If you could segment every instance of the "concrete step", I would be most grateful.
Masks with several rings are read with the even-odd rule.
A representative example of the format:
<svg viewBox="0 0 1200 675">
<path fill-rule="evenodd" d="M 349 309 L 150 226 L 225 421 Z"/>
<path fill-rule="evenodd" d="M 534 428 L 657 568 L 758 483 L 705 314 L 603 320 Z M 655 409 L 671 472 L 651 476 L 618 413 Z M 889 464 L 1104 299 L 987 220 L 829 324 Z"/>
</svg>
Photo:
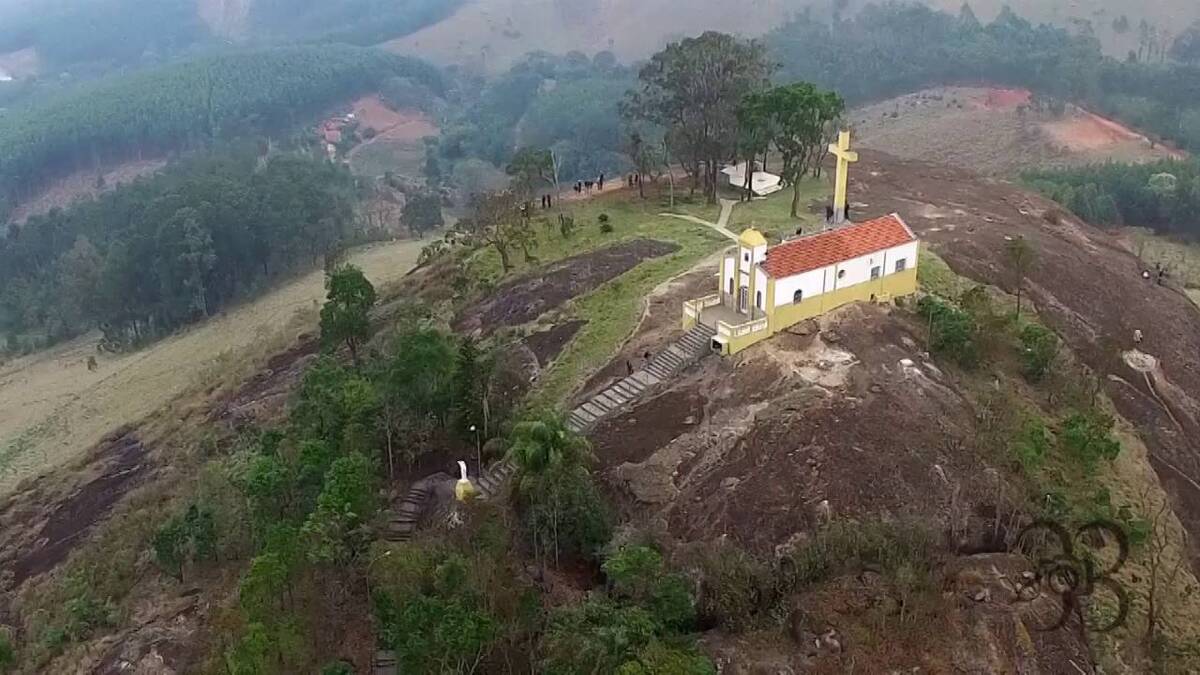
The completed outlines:
<svg viewBox="0 0 1200 675">
<path fill-rule="evenodd" d="M 628 400 L 639 398 L 640 391 L 628 384 L 624 381 L 619 381 L 611 387 Z"/>
<path fill-rule="evenodd" d="M 606 413 L 603 409 L 596 405 L 591 400 L 583 404 L 581 408 L 598 419 L 604 417 Z"/>
<path fill-rule="evenodd" d="M 645 370 L 641 370 L 631 377 L 643 385 L 643 387 L 647 387 L 659 384 L 661 379 Z"/>
<path fill-rule="evenodd" d="M 605 390 L 596 395 L 596 396 L 593 400 L 599 399 L 609 406 L 611 408 L 619 408 L 626 402 L 614 396 L 607 390 Z"/>
<path fill-rule="evenodd" d="M 652 364 L 646 370 L 660 381 L 669 379 L 672 375 L 671 371 L 665 367 Z"/>
</svg>

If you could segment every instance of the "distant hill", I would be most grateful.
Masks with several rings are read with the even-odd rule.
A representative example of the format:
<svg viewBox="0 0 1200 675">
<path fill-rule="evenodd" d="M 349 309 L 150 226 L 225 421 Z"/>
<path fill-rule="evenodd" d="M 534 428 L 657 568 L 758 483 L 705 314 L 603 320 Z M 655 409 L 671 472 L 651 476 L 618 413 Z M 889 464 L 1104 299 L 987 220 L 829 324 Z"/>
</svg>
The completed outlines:
<svg viewBox="0 0 1200 675">
<path fill-rule="evenodd" d="M 389 43 L 389 47 L 401 53 L 418 55 L 438 63 L 471 65 L 489 72 L 502 71 L 528 51 L 542 50 L 559 53 L 576 50 L 590 54 L 609 49 L 625 60 L 644 58 L 671 39 L 712 29 L 752 36 L 768 32 L 795 12 L 809 8 L 828 17 L 836 4 L 844 5 L 843 13 L 856 12 L 872 0 L 747 0 L 743 2 L 696 0 L 687 3 L 684 11 L 676 0 L 471 0 L 450 18 Z M 1082 21 L 1088 21 L 1108 52 L 1119 57 L 1140 47 L 1139 25 L 1144 18 L 1151 33 L 1147 36 L 1159 45 L 1166 45 L 1191 22 L 1200 19 L 1200 4 L 1190 0 L 1152 0 L 1136 3 L 1125 0 L 1072 0 L 1063 3 L 1040 0 L 975 0 L 969 4 L 981 21 L 991 21 L 1005 4 L 1028 19 L 1083 30 Z M 946 11 L 959 12 L 962 0 L 923 0 L 927 5 Z"/>
</svg>

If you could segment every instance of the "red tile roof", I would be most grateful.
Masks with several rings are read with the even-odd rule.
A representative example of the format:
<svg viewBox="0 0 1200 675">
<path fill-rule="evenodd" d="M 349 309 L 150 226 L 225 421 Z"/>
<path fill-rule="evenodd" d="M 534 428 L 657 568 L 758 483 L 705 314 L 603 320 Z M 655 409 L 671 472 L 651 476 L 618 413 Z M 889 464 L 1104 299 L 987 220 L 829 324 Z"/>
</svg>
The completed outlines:
<svg viewBox="0 0 1200 675">
<path fill-rule="evenodd" d="M 786 242 L 769 249 L 763 267 L 771 278 L 781 279 L 849 260 L 917 240 L 898 214 L 891 215 Z"/>
</svg>

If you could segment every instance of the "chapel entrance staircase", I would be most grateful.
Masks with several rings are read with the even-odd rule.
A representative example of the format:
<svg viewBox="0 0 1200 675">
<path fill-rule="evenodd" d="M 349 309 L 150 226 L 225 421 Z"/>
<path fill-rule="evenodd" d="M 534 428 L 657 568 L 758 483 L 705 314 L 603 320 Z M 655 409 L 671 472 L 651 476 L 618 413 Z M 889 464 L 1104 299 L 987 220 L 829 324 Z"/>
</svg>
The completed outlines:
<svg viewBox="0 0 1200 675">
<path fill-rule="evenodd" d="M 680 338 L 653 356 L 645 368 L 614 383 L 585 402 L 571 412 L 567 421 L 568 427 L 578 433 L 585 433 L 602 421 L 620 412 L 672 379 L 683 370 L 711 352 L 711 342 L 716 332 L 711 328 L 698 323 Z"/>
</svg>

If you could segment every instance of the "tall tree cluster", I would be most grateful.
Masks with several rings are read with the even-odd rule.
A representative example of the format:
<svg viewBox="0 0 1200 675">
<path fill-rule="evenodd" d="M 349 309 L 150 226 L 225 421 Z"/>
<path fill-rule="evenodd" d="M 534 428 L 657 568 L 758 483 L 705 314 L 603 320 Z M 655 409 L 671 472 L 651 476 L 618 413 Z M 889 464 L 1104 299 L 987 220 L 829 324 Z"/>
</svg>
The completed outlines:
<svg viewBox="0 0 1200 675">
<path fill-rule="evenodd" d="M 125 345 L 153 339 L 189 321 L 209 315 L 264 284 L 301 267 L 319 264 L 323 256 L 354 238 L 354 185 L 349 173 L 325 161 L 289 154 L 261 160 L 253 148 L 230 149 L 184 162 L 156 177 L 122 187 L 93 200 L 9 227 L 0 244 L 0 333 L 63 338 L 99 325 L 113 343 Z"/>
<path fill-rule="evenodd" d="M 0 128 L 0 219 L 5 216 L 4 205 L 43 187 L 47 181 L 74 170 L 93 170 L 103 162 L 133 157 L 156 156 L 209 145 L 214 139 L 246 137 L 292 128 L 325 107 L 370 89 L 389 77 L 404 74 L 440 92 L 442 85 L 440 72 L 425 63 L 380 51 L 329 45 L 256 50 L 193 59 L 150 70 L 105 79 L 43 102 L 19 107 L 6 113 Z"/>
<path fill-rule="evenodd" d="M 1146 226 L 1162 232 L 1200 239 L 1200 164 L 1193 160 L 1182 161 L 1167 161 L 1142 165 L 1108 164 L 1068 169 L 1031 172 L 1025 175 L 1026 181 L 1044 194 L 1093 224 Z"/>
<path fill-rule="evenodd" d="M 673 155 L 686 165 L 693 178 L 693 190 L 701 183 L 707 199 L 714 204 L 717 199 L 717 186 L 720 169 L 736 154 L 738 147 L 738 105 L 747 95 L 765 88 L 772 69 L 768 63 L 764 45 L 754 41 L 744 41 L 723 33 L 707 32 L 696 38 L 688 38 L 672 44 L 652 57 L 640 70 L 638 86 L 628 94 L 621 110 L 628 119 L 648 122 L 666 129 Z"/>
<path fill-rule="evenodd" d="M 791 216 L 798 217 L 800 204 L 800 181 L 806 175 L 819 173 L 821 164 L 827 155 L 829 143 L 836 137 L 845 105 L 839 94 L 820 90 L 810 83 L 799 82 L 747 95 L 742 101 L 738 111 L 744 154 L 748 161 L 747 182 L 751 181 L 755 157 L 762 156 L 765 166 L 767 150 L 773 145 L 782 158 L 781 176 L 793 185 Z"/>
</svg>

